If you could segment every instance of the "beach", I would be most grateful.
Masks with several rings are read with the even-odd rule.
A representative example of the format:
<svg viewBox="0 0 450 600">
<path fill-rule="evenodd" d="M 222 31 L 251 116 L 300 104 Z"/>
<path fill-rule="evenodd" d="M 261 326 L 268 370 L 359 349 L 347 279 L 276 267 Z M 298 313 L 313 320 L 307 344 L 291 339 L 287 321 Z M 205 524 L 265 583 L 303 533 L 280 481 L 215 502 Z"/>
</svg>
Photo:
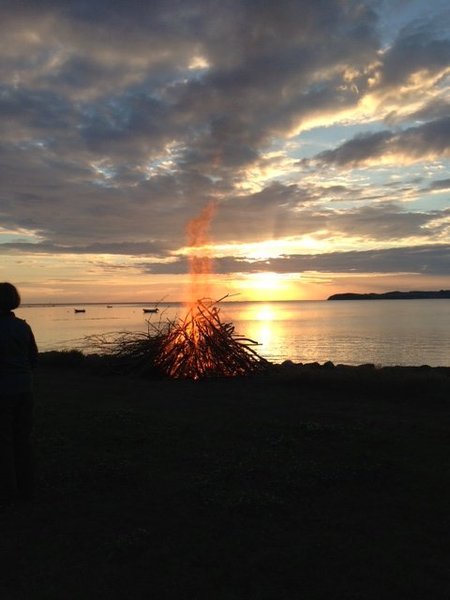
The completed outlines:
<svg viewBox="0 0 450 600">
<path fill-rule="evenodd" d="M 42 356 L 35 378 L 36 409 L 34 439 L 37 470 L 37 493 L 34 503 L 0 511 L 2 572 L 0 595 L 4 600 L 174 599 L 189 598 L 222 600 L 259 599 L 443 599 L 450 598 L 449 479 L 450 368 L 386 368 L 288 364 L 274 366 L 266 375 L 199 381 L 148 379 L 108 373 L 93 361 L 51 353 Z"/>
</svg>

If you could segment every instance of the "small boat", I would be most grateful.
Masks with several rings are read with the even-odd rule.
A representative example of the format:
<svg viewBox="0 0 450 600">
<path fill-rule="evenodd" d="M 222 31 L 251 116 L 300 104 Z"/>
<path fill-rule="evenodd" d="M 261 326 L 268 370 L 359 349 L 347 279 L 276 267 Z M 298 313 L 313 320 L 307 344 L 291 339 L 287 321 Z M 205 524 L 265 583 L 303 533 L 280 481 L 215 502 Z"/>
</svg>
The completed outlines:
<svg viewBox="0 0 450 600">
<path fill-rule="evenodd" d="M 159 311 L 159 309 L 157 308 L 143 308 L 143 312 L 146 313 L 158 313 Z"/>
<path fill-rule="evenodd" d="M 107 305 L 107 308 L 112 308 L 112 305 Z"/>
<path fill-rule="evenodd" d="M 77 313 L 84 313 L 87 311 L 84 309 L 74 309 L 74 312 Z"/>
</svg>

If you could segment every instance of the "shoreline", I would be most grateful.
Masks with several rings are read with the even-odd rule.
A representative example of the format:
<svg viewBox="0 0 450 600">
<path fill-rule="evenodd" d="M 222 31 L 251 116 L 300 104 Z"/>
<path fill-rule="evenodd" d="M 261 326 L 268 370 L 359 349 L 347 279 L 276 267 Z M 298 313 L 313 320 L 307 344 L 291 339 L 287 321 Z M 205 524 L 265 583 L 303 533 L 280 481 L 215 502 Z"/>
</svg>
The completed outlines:
<svg viewBox="0 0 450 600">
<path fill-rule="evenodd" d="M 268 366 L 266 375 L 272 373 L 276 373 L 300 371 L 331 371 L 336 370 L 345 371 L 360 370 L 379 372 L 390 372 L 394 371 L 415 373 L 413 372 L 436 371 L 450 376 L 450 366 L 445 365 L 431 366 L 427 364 L 413 365 L 386 365 L 371 363 L 350 364 L 327 361 L 321 363 L 316 361 L 310 362 L 298 362 L 288 359 L 280 363 L 275 363 L 268 361 Z M 46 366 L 58 366 L 77 367 L 82 365 L 94 368 L 99 367 L 103 372 L 111 362 L 111 357 L 107 355 L 94 354 L 85 354 L 78 350 L 49 350 L 39 352 L 39 364 Z"/>
<path fill-rule="evenodd" d="M 420 300 L 443 299 L 450 299 L 450 290 L 428 291 L 418 291 L 393 291 L 381 293 L 361 293 L 349 292 L 333 294 L 326 299 L 329 301 L 362 300 Z"/>
</svg>

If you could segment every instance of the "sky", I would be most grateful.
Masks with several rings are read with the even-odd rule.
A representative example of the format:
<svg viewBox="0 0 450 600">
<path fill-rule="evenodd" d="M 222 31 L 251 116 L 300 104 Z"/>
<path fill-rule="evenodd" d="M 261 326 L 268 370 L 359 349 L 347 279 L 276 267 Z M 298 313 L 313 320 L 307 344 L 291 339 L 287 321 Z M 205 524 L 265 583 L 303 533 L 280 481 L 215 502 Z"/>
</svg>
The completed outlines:
<svg viewBox="0 0 450 600">
<path fill-rule="evenodd" d="M 192 255 L 210 258 L 212 273 L 205 276 L 207 294 L 216 299 L 228 294 L 237 300 L 323 299 L 334 293 L 450 289 L 450 12 L 448 0 L 113 0 L 0 0 L 0 280 L 16 283 L 25 302 L 180 301 L 190 296 Z M 198 248 L 193 249 L 188 227 L 202 215 L 207 215 Z"/>
</svg>

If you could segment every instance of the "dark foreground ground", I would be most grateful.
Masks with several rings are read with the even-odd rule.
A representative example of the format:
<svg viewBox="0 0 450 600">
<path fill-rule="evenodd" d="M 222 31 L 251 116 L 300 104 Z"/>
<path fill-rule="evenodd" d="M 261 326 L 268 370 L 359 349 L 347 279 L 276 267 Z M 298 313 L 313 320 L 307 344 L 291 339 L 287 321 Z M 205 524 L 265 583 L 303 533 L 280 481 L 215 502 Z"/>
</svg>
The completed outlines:
<svg viewBox="0 0 450 600">
<path fill-rule="evenodd" d="M 345 599 L 448 600 L 450 596 L 450 374 L 444 369 L 284 368 L 265 376 L 201 382 L 153 381 L 97 373 L 83 363 L 75 367 L 44 360 L 36 375 L 36 411 L 35 438 L 38 472 L 38 495 L 34 504 L 0 511 L 0 598 L 4 600 L 202 599 L 221 600 Z"/>
</svg>

